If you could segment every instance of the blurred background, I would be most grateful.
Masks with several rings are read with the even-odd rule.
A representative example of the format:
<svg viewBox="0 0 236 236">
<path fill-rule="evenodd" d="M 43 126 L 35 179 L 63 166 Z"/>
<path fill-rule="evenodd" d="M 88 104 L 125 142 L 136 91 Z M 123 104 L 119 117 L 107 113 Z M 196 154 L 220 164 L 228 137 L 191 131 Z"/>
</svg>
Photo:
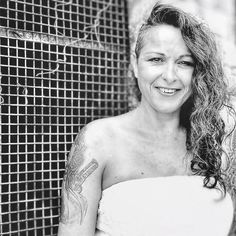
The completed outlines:
<svg viewBox="0 0 236 236">
<path fill-rule="evenodd" d="M 24 235 L 31 236 L 56 235 L 59 221 L 60 207 L 60 190 L 68 152 L 76 135 L 83 126 L 94 119 L 121 114 L 130 110 L 137 104 L 134 88 L 134 83 L 130 71 L 129 59 L 135 40 L 138 28 L 156 1 L 149 0 L 0 0 L 0 7 L 0 155 L 0 235 Z M 170 1 L 166 0 L 161 2 L 172 3 L 195 15 L 208 24 L 216 35 L 220 46 L 230 91 L 234 92 L 235 87 L 236 65 L 235 34 L 236 0 L 182 0 Z M 236 235 L 232 230 L 232 235 Z"/>
</svg>

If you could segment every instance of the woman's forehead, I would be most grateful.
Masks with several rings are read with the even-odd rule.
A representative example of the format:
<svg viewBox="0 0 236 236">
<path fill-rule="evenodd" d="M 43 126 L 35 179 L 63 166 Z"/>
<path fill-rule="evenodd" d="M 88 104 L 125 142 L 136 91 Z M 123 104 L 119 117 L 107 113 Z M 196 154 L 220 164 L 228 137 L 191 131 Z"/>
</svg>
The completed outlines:
<svg viewBox="0 0 236 236">
<path fill-rule="evenodd" d="M 163 52 L 167 51 L 172 52 L 176 52 L 182 54 L 190 54 L 190 52 L 182 36 L 180 29 L 170 25 L 166 25 L 162 25 L 154 26 L 147 29 L 142 38 L 142 51 L 150 51 L 163 50 Z"/>
</svg>

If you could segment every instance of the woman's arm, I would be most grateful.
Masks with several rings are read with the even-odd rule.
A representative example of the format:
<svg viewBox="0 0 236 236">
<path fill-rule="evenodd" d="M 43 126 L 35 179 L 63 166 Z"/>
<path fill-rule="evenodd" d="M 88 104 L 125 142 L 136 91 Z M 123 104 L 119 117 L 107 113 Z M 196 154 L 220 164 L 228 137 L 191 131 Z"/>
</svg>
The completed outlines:
<svg viewBox="0 0 236 236">
<path fill-rule="evenodd" d="M 94 236 L 95 232 L 98 206 L 101 194 L 101 183 L 103 168 L 103 166 L 99 157 L 98 143 L 94 137 L 94 133 L 84 128 L 81 131 L 77 137 L 71 149 L 68 160 L 65 174 L 62 187 L 62 194 L 61 213 L 58 236 Z"/>
</svg>

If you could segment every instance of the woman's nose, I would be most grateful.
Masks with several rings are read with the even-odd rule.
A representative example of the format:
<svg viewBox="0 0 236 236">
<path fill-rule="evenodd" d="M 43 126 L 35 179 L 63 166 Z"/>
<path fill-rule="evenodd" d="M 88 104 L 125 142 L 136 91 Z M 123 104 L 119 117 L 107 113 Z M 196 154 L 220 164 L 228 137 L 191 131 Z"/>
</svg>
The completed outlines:
<svg viewBox="0 0 236 236">
<path fill-rule="evenodd" d="M 168 83 L 174 83 L 172 82 L 176 81 L 177 77 L 176 69 L 174 63 L 167 63 L 164 69 L 163 74 L 163 79 Z"/>
</svg>

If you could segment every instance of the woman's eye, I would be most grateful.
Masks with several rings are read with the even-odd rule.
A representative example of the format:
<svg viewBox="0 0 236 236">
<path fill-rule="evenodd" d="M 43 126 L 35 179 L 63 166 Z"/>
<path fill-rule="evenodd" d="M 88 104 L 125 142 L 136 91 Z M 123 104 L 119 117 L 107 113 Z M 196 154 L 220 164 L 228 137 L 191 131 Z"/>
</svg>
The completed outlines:
<svg viewBox="0 0 236 236">
<path fill-rule="evenodd" d="M 180 61 L 179 63 L 180 65 L 187 66 L 194 67 L 194 63 L 190 61 Z"/>
<path fill-rule="evenodd" d="M 156 57 L 155 58 L 151 58 L 147 61 L 156 62 L 161 63 L 159 62 L 164 62 L 164 58 L 160 58 Z"/>
</svg>

